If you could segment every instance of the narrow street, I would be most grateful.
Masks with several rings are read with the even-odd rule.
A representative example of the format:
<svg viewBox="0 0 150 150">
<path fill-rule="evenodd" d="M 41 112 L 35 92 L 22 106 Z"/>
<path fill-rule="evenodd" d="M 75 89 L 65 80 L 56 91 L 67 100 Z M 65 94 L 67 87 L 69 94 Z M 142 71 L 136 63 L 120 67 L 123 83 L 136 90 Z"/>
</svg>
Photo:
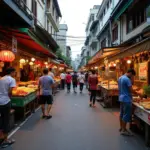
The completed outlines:
<svg viewBox="0 0 150 150">
<path fill-rule="evenodd" d="M 88 99 L 89 99 L 87 91 L 84 91 L 84 93 L 75 95 L 74 93 L 67 94 L 65 91 L 62 91 L 56 95 L 55 100 L 52 111 L 53 111 L 53 118 L 50 120 L 44 120 L 40 118 L 41 112 L 39 109 L 12 137 L 16 139 L 16 143 L 10 147 L 6 148 L 6 150 L 51 150 L 110 150 L 145 150 L 149 149 L 144 146 L 144 142 L 141 137 L 137 136 L 131 137 L 125 137 L 121 136 L 118 130 L 119 126 L 118 117 L 112 113 L 112 110 L 104 110 L 98 103 L 96 108 L 88 108 Z"/>
</svg>

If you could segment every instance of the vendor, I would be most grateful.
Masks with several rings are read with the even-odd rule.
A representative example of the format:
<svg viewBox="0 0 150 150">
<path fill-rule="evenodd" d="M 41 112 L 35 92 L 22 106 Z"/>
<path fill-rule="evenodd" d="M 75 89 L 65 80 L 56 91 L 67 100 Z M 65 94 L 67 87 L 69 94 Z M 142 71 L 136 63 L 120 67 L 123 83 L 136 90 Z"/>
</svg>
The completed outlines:
<svg viewBox="0 0 150 150">
<path fill-rule="evenodd" d="M 132 112 L 132 90 L 133 92 L 132 87 L 132 82 L 131 80 L 136 74 L 134 70 L 135 69 L 129 69 L 126 74 L 120 77 L 118 82 L 119 90 L 119 100 L 121 104 L 120 107 L 120 131 L 122 135 L 126 135 L 128 136 L 133 135 L 127 130 L 126 126 L 128 125 L 126 124 L 131 122 Z"/>
<path fill-rule="evenodd" d="M 29 74 L 29 81 L 34 81 L 35 79 L 34 73 L 32 69 L 30 69 Z"/>
</svg>

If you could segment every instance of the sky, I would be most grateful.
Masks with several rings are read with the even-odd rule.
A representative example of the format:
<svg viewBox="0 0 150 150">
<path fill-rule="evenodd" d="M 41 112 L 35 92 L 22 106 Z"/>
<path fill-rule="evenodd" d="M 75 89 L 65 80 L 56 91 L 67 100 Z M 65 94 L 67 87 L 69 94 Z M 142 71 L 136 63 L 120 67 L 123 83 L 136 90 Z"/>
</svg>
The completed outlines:
<svg viewBox="0 0 150 150">
<path fill-rule="evenodd" d="M 72 55 L 73 60 L 76 56 L 76 55 L 81 53 L 81 49 L 84 44 L 86 34 L 85 32 L 86 24 L 88 20 L 89 12 L 90 14 L 90 9 L 95 5 L 100 5 L 102 1 L 102 0 L 66 0 L 58 0 L 60 7 L 60 8 L 62 15 L 61 23 L 66 23 L 68 26 L 68 30 L 67 35 L 69 36 L 84 37 L 82 38 L 78 38 L 70 39 L 72 38 L 67 39 L 67 45 L 71 45 Z"/>
</svg>

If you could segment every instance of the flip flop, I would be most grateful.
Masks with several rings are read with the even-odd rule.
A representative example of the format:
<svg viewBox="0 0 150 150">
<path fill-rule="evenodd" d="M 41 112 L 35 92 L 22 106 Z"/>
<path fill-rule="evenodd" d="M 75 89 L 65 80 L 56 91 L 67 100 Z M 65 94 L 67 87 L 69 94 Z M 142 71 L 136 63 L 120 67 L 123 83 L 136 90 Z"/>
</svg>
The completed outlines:
<svg viewBox="0 0 150 150">
<path fill-rule="evenodd" d="M 1 148 L 5 148 L 15 143 L 15 140 L 13 139 L 11 140 L 4 141 L 1 145 Z"/>
</svg>

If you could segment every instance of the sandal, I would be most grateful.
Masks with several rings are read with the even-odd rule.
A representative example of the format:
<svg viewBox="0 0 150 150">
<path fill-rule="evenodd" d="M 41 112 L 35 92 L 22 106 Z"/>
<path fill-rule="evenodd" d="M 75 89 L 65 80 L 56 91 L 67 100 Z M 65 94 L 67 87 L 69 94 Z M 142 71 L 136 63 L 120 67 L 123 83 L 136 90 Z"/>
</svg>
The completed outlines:
<svg viewBox="0 0 150 150">
<path fill-rule="evenodd" d="M 15 140 L 11 139 L 13 140 L 8 140 L 3 142 L 1 145 L 2 148 L 5 148 L 15 143 Z"/>
<path fill-rule="evenodd" d="M 45 118 L 47 119 L 51 119 L 53 117 L 50 115 Z"/>
</svg>

